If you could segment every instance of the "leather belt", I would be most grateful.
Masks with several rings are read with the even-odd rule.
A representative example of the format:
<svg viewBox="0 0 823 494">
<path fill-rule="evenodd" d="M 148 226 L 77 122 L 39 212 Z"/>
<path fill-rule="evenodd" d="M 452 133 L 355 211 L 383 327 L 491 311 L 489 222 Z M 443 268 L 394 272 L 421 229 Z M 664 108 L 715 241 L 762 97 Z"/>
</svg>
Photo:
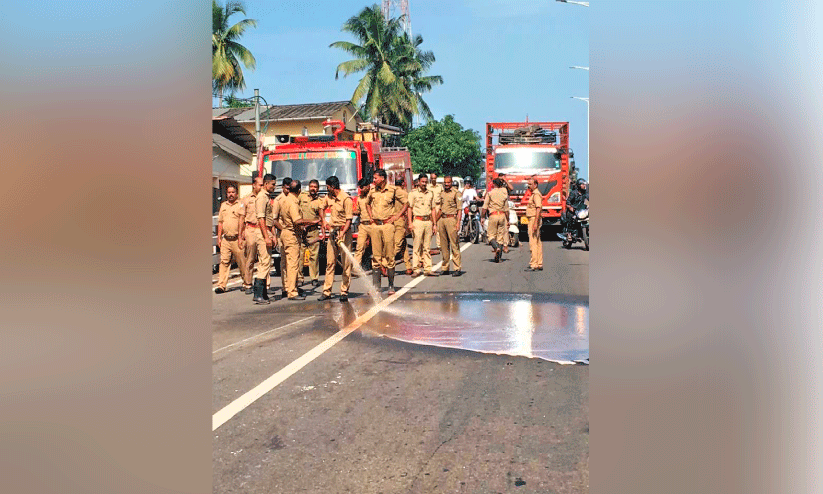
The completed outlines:
<svg viewBox="0 0 823 494">
<path fill-rule="evenodd" d="M 490 212 L 490 215 L 501 214 L 507 214 L 503 211 L 494 211 Z"/>
<path fill-rule="evenodd" d="M 441 214 L 440 218 L 456 218 L 457 216 L 457 214 Z"/>
<path fill-rule="evenodd" d="M 373 222 L 376 225 L 384 225 L 386 221 L 387 220 L 380 220 L 374 219 Z"/>
<path fill-rule="evenodd" d="M 248 227 L 255 228 L 259 228 L 259 224 L 246 222 L 246 226 Z"/>
<path fill-rule="evenodd" d="M 363 225 L 369 225 L 373 222 L 369 221 L 360 221 L 360 224 Z"/>
<path fill-rule="evenodd" d="M 415 221 L 416 220 L 427 221 L 431 221 L 431 216 L 429 215 L 425 216 L 414 216 Z"/>
<path fill-rule="evenodd" d="M 234 241 L 238 239 L 239 237 L 239 235 L 225 235 L 224 234 L 223 239 L 229 241 Z"/>
</svg>

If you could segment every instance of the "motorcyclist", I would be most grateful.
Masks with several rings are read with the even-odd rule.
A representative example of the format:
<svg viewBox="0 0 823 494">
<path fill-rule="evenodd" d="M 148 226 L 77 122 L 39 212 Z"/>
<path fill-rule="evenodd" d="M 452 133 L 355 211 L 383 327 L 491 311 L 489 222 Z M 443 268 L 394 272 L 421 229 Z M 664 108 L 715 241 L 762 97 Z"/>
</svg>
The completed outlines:
<svg viewBox="0 0 823 494">
<path fill-rule="evenodd" d="M 473 185 L 473 180 L 467 176 L 464 180 L 464 187 L 461 199 L 463 209 L 468 208 L 473 201 L 478 201 L 482 199 Z M 483 222 L 478 222 L 480 226 L 480 234 L 486 231 Z M 471 214 L 464 217 L 464 223 L 473 219 Z"/>
<path fill-rule="evenodd" d="M 561 217 L 561 221 L 563 225 L 563 230 L 567 240 L 572 241 L 571 225 L 573 216 L 577 211 L 586 207 L 586 203 L 589 199 L 588 184 L 585 179 L 581 178 L 577 180 L 577 187 L 571 191 L 566 203 L 566 208 Z"/>
</svg>

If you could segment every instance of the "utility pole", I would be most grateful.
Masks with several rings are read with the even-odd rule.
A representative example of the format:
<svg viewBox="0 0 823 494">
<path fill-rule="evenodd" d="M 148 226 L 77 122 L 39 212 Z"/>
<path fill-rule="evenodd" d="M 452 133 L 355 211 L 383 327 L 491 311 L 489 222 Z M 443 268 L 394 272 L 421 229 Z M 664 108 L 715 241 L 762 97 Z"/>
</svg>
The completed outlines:
<svg viewBox="0 0 823 494">
<path fill-rule="evenodd" d="M 259 148 L 262 141 L 261 137 L 260 124 L 260 114 L 259 93 L 259 89 L 254 89 L 255 107 L 255 125 L 256 147 Z"/>
</svg>

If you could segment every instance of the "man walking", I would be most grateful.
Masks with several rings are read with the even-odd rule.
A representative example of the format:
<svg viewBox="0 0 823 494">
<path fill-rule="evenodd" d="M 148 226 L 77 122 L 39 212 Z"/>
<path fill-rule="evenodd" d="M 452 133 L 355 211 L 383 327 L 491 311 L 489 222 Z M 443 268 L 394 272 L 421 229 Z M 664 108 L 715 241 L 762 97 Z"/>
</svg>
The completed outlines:
<svg viewBox="0 0 823 494">
<path fill-rule="evenodd" d="M 489 242 L 495 255 L 494 262 L 499 263 L 503 252 L 508 252 L 507 241 L 508 234 L 506 228 L 506 224 L 508 193 L 502 178 L 495 178 L 493 181 L 494 188 L 486 194 L 482 208 L 484 215 L 488 214 L 489 219 L 488 232 Z"/>
<path fill-rule="evenodd" d="M 267 226 L 267 218 L 272 219 L 272 205 L 268 194 L 274 191 L 275 183 L 275 177 L 267 173 L 263 178 L 263 188 L 255 198 L 255 211 L 259 233 L 256 237 L 257 263 L 257 269 L 253 286 L 254 292 L 253 302 L 257 304 L 269 304 L 270 302 L 267 292 L 267 278 L 272 266 L 272 259 L 269 249 L 276 245 L 276 238 L 272 235 Z"/>
<path fill-rule="evenodd" d="M 538 183 L 536 178 L 532 177 L 529 181 L 528 185 L 531 192 L 526 211 L 526 216 L 528 220 L 529 245 L 531 254 L 529 266 L 525 271 L 543 271 L 543 258 L 542 245 L 540 239 L 540 232 L 542 220 L 542 195 L 538 189 Z"/>
<path fill-rule="evenodd" d="M 440 193 L 442 192 L 443 188 L 437 181 L 438 176 L 436 172 L 431 172 L 427 187 L 434 195 L 434 208 L 436 213 L 440 208 L 439 200 L 440 198 Z M 442 243 L 437 231 L 435 227 L 433 234 L 437 248 L 442 253 L 441 245 Z"/>
<path fill-rule="evenodd" d="M 237 200 L 237 188 L 230 184 L 227 188 L 227 201 L 222 202 L 218 215 L 217 245 L 220 251 L 220 261 L 218 283 L 214 293 L 220 294 L 226 291 L 231 262 L 233 257 L 240 271 L 244 286 L 251 286 L 251 280 L 246 268 L 246 263 L 242 235 L 245 225 L 245 209 L 242 203 Z"/>
<path fill-rule="evenodd" d="M 362 266 L 362 260 L 366 247 L 369 243 L 369 239 L 371 230 L 372 220 L 364 205 L 364 202 L 370 190 L 370 180 L 364 177 L 358 181 L 358 197 L 353 209 L 353 216 L 359 216 L 358 236 L 356 250 L 354 257 L 357 263 Z M 352 276 L 358 277 L 356 271 Z M 374 257 L 372 257 L 372 265 L 374 262 Z M 371 270 L 365 273 L 370 274 Z"/>
<path fill-rule="evenodd" d="M 252 275 L 254 272 L 254 264 L 257 259 L 257 238 L 259 233 L 259 227 L 256 216 L 255 201 L 257 196 L 263 188 L 263 178 L 257 175 L 252 182 L 252 192 L 242 200 L 245 207 L 245 226 L 240 235 L 245 245 L 244 249 L 246 270 L 249 276 L 248 285 L 244 279 L 243 289 L 247 295 L 253 293 L 251 282 Z"/>
<path fill-rule="evenodd" d="M 373 175 L 374 186 L 370 191 L 366 199 L 366 209 L 373 222 L 370 238 L 374 260 L 372 278 L 375 289 L 379 292 L 381 285 L 381 267 L 386 269 L 389 283 L 389 294 L 395 293 L 394 284 L 395 267 L 394 256 L 395 251 L 394 236 L 395 230 L 394 221 L 398 218 L 393 214 L 397 197 L 397 187 L 387 183 L 387 175 L 385 169 L 376 169 Z"/>
<path fill-rule="evenodd" d="M 346 192 L 341 190 L 338 177 L 332 176 L 326 179 L 328 193 L 323 202 L 323 210 L 330 207 L 330 224 L 322 217 L 324 231 L 329 232 L 329 239 L 326 246 L 326 255 L 327 263 L 322 296 L 318 299 L 322 301 L 330 299 L 334 278 L 336 260 L 339 256 L 343 268 L 342 279 L 340 290 L 340 302 L 348 302 L 347 294 L 351 283 L 352 265 L 348 256 L 343 250 L 343 245 L 350 253 L 352 244 L 351 222 L 353 215 L 353 202 L 351 198 Z M 379 273 L 379 269 L 375 270 Z"/>
<path fill-rule="evenodd" d="M 394 223 L 395 229 L 394 231 L 395 263 L 397 254 L 402 252 L 402 257 L 406 270 L 406 274 L 411 275 L 412 273 L 410 256 L 407 248 L 406 237 L 409 230 L 406 220 L 406 212 L 408 208 L 408 193 L 405 189 L 405 182 L 404 178 L 399 178 L 394 182 L 397 189 L 397 195 L 398 199 L 395 204 L 394 213 L 397 218 Z"/>
<path fill-rule="evenodd" d="M 280 209 L 278 217 L 274 222 L 275 226 L 281 233 L 281 255 L 285 258 L 286 270 L 284 274 L 284 289 L 289 300 L 305 300 L 305 296 L 298 292 L 297 283 L 297 278 L 300 248 L 298 229 L 306 226 L 319 224 L 320 220 L 308 220 L 303 218 L 297 199 L 301 186 L 300 181 L 292 181 L 288 187 L 289 195 L 284 199 L 280 201 Z"/>
<path fill-rule="evenodd" d="M 427 189 L 428 177 L 424 174 L 420 174 L 418 181 L 418 188 L 409 194 L 408 221 L 413 227 L 413 264 L 414 268 L 413 277 L 420 276 L 420 262 L 422 261 L 425 276 L 436 276 L 432 269 L 432 262 L 429 249 L 433 227 L 432 219 L 434 215 L 434 195 L 432 191 Z"/>
<path fill-rule="evenodd" d="M 462 196 L 454 186 L 452 177 L 445 176 L 443 190 L 440 194 L 440 210 L 437 214 L 437 228 L 440 240 L 442 259 L 442 274 L 449 274 L 450 263 L 453 262 L 454 268 L 453 277 L 462 275 L 461 266 L 461 255 L 458 238 L 458 231 L 462 215 Z"/>
<path fill-rule="evenodd" d="M 301 237 L 300 248 L 300 262 L 298 266 L 298 286 L 302 285 L 303 281 L 303 271 L 302 267 L 307 249 L 309 253 L 309 275 L 312 281 L 312 286 L 317 288 L 320 284 L 319 279 L 319 235 L 320 225 L 309 225 L 304 229 L 304 233 Z M 312 179 L 309 183 L 308 192 L 301 192 L 298 197 L 298 202 L 304 219 L 313 221 L 319 220 L 322 212 L 321 207 L 322 202 L 319 193 L 319 180 Z"/>
</svg>

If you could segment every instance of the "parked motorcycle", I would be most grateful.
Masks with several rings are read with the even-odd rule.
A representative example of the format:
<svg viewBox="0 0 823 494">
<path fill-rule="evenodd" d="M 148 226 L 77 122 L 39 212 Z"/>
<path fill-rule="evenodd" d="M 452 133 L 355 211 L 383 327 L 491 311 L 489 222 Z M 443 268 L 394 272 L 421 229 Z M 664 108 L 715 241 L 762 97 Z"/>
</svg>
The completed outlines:
<svg viewBox="0 0 823 494">
<path fill-rule="evenodd" d="M 509 238 L 509 246 L 514 247 L 519 247 L 520 243 L 520 230 L 518 224 L 518 219 L 517 215 L 513 201 L 509 200 L 508 202 L 509 210 L 509 220 L 508 218 L 509 226 L 508 230 Z"/>
<path fill-rule="evenodd" d="M 463 217 L 460 230 L 460 240 L 465 242 L 478 243 L 480 239 L 481 232 L 480 215 L 480 206 L 482 205 L 482 201 L 471 201 L 468 207 L 464 208 Z"/>
<path fill-rule="evenodd" d="M 565 233 L 558 233 L 558 235 L 563 241 L 563 247 L 570 249 L 573 244 L 579 242 L 583 242 L 584 246 L 584 250 L 589 251 L 589 213 L 588 208 L 578 210 L 572 217 L 569 227 L 569 231 L 571 232 L 571 240 Z"/>
</svg>

